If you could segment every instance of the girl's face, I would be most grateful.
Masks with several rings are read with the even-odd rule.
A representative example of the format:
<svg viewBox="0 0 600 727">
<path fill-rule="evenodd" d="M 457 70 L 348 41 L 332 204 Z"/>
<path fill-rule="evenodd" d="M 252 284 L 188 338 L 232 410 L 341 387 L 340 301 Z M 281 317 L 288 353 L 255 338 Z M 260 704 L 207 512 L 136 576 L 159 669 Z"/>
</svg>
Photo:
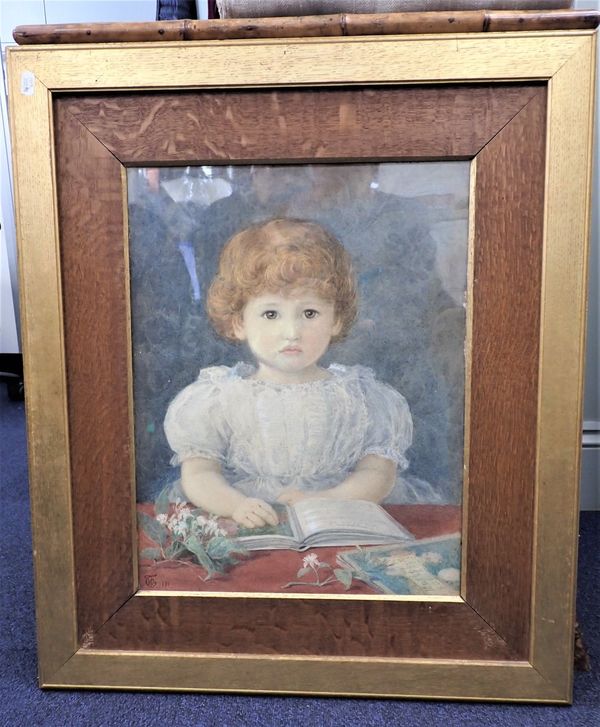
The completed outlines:
<svg viewBox="0 0 600 727">
<path fill-rule="evenodd" d="M 243 310 L 242 320 L 234 326 L 235 335 L 240 340 L 247 342 L 258 363 L 257 377 L 280 383 L 297 383 L 323 377 L 317 363 L 328 348 L 331 338 L 340 332 L 341 324 L 336 319 L 333 303 L 325 300 L 309 288 L 299 288 L 284 294 L 268 292 L 249 300 Z"/>
</svg>

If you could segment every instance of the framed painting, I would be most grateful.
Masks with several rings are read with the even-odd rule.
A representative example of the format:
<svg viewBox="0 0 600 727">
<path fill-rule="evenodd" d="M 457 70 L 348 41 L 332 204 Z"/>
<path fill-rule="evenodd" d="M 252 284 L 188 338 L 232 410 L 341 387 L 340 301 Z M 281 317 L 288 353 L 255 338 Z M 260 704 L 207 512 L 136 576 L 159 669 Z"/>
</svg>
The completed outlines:
<svg viewBox="0 0 600 727">
<path fill-rule="evenodd" d="M 88 687 L 394 696 L 568 702 L 571 695 L 586 257 L 588 231 L 594 34 L 584 30 L 32 45 L 9 50 L 17 215 L 20 250 L 41 686 Z"/>
<path fill-rule="evenodd" d="M 280 592 L 378 592 L 373 579 L 388 593 L 387 570 L 399 569 L 409 537 L 443 537 L 448 553 L 426 551 L 420 574 L 395 582 L 403 595 L 460 593 L 460 506 L 463 481 L 464 403 L 469 180 L 470 161 L 443 162 L 280 164 L 147 168 L 129 168 L 128 185 L 136 476 L 141 542 L 141 587 L 163 590 Z M 228 329 L 228 307 L 275 295 L 272 289 L 287 292 L 273 310 L 258 310 L 258 320 L 276 332 L 273 357 L 261 347 L 262 334 L 249 320 L 249 337 Z M 318 306 L 301 311 L 299 321 L 286 308 L 300 286 L 334 301 L 334 324 L 344 327 L 304 359 L 315 343 L 309 333 L 327 313 Z M 360 546 L 377 544 L 388 547 L 368 572 Z M 218 463 L 220 471 L 213 483 L 205 462 L 189 462 L 193 457 Z M 234 569 L 235 561 L 254 549 L 264 551 Z M 229 255 L 239 247 L 244 261 L 231 266 Z M 319 543 L 326 549 L 301 555 L 308 543 Z M 166 466 L 174 452 L 175 471 Z"/>
</svg>

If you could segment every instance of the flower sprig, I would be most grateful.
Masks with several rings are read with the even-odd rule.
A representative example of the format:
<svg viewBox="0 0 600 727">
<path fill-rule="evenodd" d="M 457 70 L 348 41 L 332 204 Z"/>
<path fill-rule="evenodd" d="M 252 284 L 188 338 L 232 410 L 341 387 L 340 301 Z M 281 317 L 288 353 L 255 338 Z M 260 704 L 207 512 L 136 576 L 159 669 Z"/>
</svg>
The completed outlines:
<svg viewBox="0 0 600 727">
<path fill-rule="evenodd" d="M 338 582 L 342 584 L 347 591 L 351 586 L 353 578 L 353 573 L 351 569 L 347 568 L 335 568 L 325 562 L 319 560 L 318 554 L 310 553 L 303 557 L 302 566 L 297 572 L 296 577 L 298 580 L 289 582 L 281 587 L 288 588 L 296 586 L 311 586 L 324 587 L 330 584 Z M 313 580 L 300 580 L 307 576 L 311 576 Z"/>
<path fill-rule="evenodd" d="M 164 489 L 156 500 L 154 508 L 155 512 L 154 517 L 143 512 L 138 513 L 139 525 L 154 545 L 141 551 L 141 558 L 153 560 L 158 564 L 166 562 L 174 562 L 181 565 L 200 565 L 206 572 L 205 580 L 225 572 L 247 555 L 247 551 L 239 541 L 229 535 L 225 529 L 221 527 L 216 517 L 208 514 L 197 508 L 193 508 L 178 498 L 171 502 L 168 489 Z"/>
</svg>

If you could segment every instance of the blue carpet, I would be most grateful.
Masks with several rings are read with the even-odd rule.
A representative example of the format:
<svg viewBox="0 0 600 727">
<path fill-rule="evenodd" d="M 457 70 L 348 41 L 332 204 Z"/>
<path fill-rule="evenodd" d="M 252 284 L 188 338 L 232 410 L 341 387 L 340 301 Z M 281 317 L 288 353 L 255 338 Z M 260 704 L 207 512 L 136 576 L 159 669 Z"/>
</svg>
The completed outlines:
<svg viewBox="0 0 600 727">
<path fill-rule="evenodd" d="M 482 726 L 576 725 L 583 727 L 600 725 L 600 613 L 599 583 L 600 513 L 582 513 L 581 524 L 578 602 L 578 615 L 593 661 L 591 673 L 576 673 L 573 707 L 564 707 L 355 699 L 271 697 L 104 692 L 42 691 L 36 685 L 35 629 L 25 442 L 25 417 L 23 404 L 8 401 L 3 386 L 0 390 L 0 500 L 3 504 L 0 537 L 0 582 L 1 600 L 0 623 L 0 686 L 2 698 L 0 725 L 53 725 L 66 726 L 159 725 L 236 726 L 321 725 L 332 727 L 352 724 L 364 727 L 425 724 L 429 727 Z"/>
</svg>

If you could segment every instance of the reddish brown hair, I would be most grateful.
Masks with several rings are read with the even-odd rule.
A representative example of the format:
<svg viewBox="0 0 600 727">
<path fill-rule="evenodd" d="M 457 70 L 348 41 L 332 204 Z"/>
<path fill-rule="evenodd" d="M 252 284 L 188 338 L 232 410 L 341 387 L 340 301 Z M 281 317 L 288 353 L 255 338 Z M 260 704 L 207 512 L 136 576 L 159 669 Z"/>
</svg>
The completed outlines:
<svg viewBox="0 0 600 727">
<path fill-rule="evenodd" d="M 350 256 L 339 241 L 321 226 L 313 222 L 295 219 L 279 218 L 253 225 L 235 234 L 226 244 L 221 253 L 218 272 L 209 289 L 207 300 L 207 312 L 216 331 L 225 338 L 235 340 L 234 323 L 240 321 L 244 307 L 249 299 L 268 291 L 277 292 L 287 289 L 305 287 L 315 290 L 320 297 L 334 304 L 336 320 L 340 325 L 340 332 L 332 340 L 339 340 L 349 332 L 357 313 L 357 293 L 355 277 Z"/>
</svg>

